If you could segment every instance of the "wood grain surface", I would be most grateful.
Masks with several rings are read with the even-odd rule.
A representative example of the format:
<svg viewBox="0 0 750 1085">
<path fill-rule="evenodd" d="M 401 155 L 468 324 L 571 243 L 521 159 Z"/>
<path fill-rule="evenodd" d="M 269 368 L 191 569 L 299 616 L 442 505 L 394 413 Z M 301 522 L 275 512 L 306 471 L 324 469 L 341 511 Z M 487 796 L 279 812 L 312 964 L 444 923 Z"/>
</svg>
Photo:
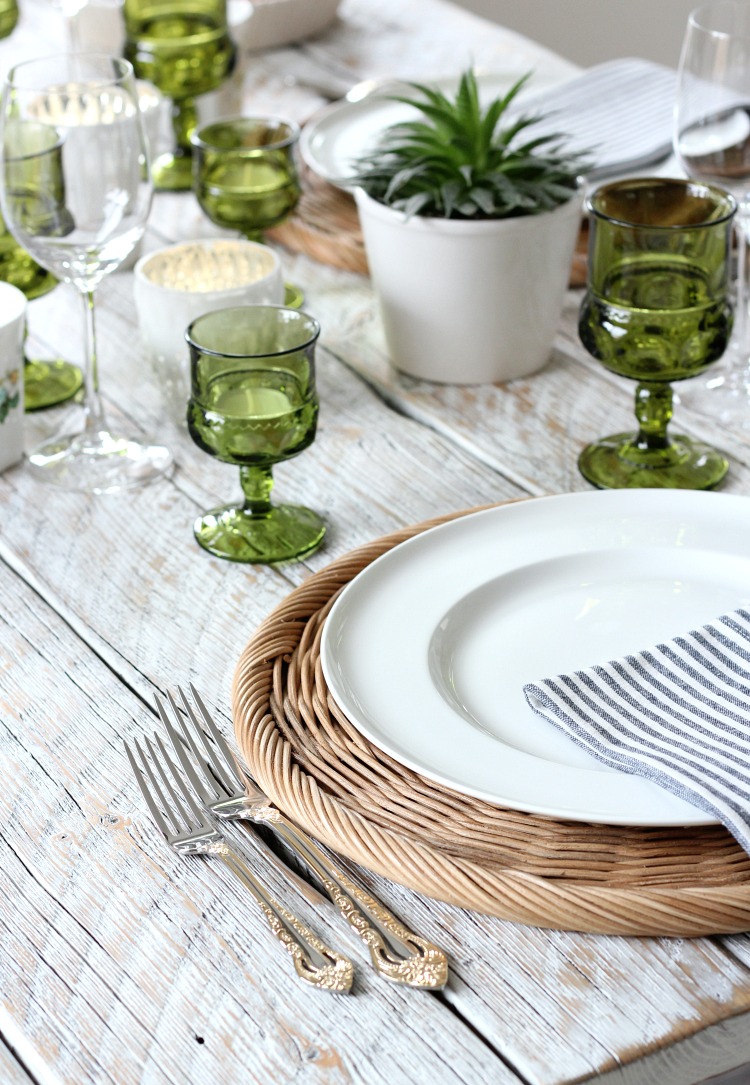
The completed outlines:
<svg viewBox="0 0 750 1085">
<path fill-rule="evenodd" d="M 574 333 L 579 293 L 571 291 L 550 365 L 536 377 L 509 386 L 441 387 L 402 379 L 390 366 L 368 278 L 282 249 L 285 275 L 302 285 L 323 330 L 319 352 L 320 430 L 313 447 L 275 472 L 278 496 L 318 508 L 330 524 L 325 548 L 302 563 L 274 569 L 223 563 L 198 550 L 190 527 L 198 511 L 239 494 L 238 471 L 201 453 L 170 418 L 139 341 L 130 270 L 105 280 L 97 300 L 103 394 L 111 417 L 165 438 L 176 454 L 173 475 L 145 489 L 96 499 L 42 487 L 20 465 L 0 478 L 0 1079 L 25 1085 L 228 1085 L 253 1083 L 570 1085 L 600 1077 L 619 1085 L 687 1085 L 750 1061 L 750 951 L 745 934 L 723 939 L 631 939 L 537 930 L 435 902 L 363 869 L 357 875 L 403 919 L 449 950 L 452 977 L 443 995 L 398 989 L 374 977 L 346 927 L 315 893 L 300 893 L 258 847 L 256 865 L 265 882 L 357 963 L 354 995 L 337 998 L 301 987 L 247 895 L 207 859 L 180 859 L 164 847 L 128 771 L 122 742 L 154 727 L 153 695 L 180 682 L 195 681 L 229 735 L 229 684 L 242 648 L 262 620 L 299 583 L 349 549 L 421 519 L 506 498 L 584 489 L 574 461 L 585 440 L 630 421 L 632 388 L 601 371 L 583 352 Z M 512 77 L 533 66 L 563 78 L 572 68 L 531 44 L 439 0 L 345 0 L 330 32 L 300 47 L 307 58 L 353 81 L 395 73 L 419 78 L 474 62 Z M 244 108 L 306 119 L 323 101 L 294 79 L 288 50 L 281 66 L 270 53 L 244 63 Z M 29 307 L 29 350 L 82 354 L 82 305 L 70 287 L 62 286 Z M 216 233 L 188 194 L 156 197 L 145 247 Z M 0 44 L 2 66 L 63 43 L 57 11 L 28 4 L 16 35 Z M 749 492 L 747 438 L 682 410 L 682 428 L 720 443 L 732 458 L 727 490 Z M 76 406 L 34 416 L 28 424 L 27 445 L 76 423 Z"/>
</svg>

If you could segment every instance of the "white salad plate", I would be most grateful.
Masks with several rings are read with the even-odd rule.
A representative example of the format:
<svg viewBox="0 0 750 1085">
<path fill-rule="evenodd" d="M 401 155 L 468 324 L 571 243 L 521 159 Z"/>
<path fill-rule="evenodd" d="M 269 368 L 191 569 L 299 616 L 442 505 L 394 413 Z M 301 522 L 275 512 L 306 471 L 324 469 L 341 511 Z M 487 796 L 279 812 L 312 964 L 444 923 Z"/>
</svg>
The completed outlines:
<svg viewBox="0 0 750 1085">
<path fill-rule="evenodd" d="M 533 135 L 565 132 L 567 148 L 587 153 L 592 163 L 589 177 L 641 169 L 664 158 L 672 147 L 672 106 L 675 90 L 675 72 L 660 65 L 634 57 L 605 62 L 563 82 L 557 72 L 544 82 L 534 76 L 515 101 L 519 111 L 545 117 L 533 127 Z M 344 189 L 351 187 L 355 160 L 373 149 L 379 137 L 388 127 L 419 116 L 414 108 L 391 99 L 411 91 L 407 83 L 394 80 L 361 90 L 356 86 L 346 98 L 322 109 L 303 129 L 299 147 L 306 164 L 319 176 Z M 508 91 L 516 77 L 503 73 L 477 73 L 481 101 L 485 104 Z M 419 80 L 446 93 L 453 93 L 458 85 L 458 77 Z"/>
<path fill-rule="evenodd" d="M 741 496 L 683 491 L 646 490 L 590 492 L 532 499 L 473 513 L 429 530 L 385 553 L 360 573 L 341 593 L 325 623 L 321 648 L 322 669 L 331 694 L 355 726 L 378 747 L 412 769 L 458 791 L 505 806 L 557 818 L 616 824 L 669 826 L 709 824 L 706 814 L 645 780 L 604 767 L 531 710 L 524 697 L 523 684 L 639 651 L 750 603 L 750 500 Z"/>
</svg>

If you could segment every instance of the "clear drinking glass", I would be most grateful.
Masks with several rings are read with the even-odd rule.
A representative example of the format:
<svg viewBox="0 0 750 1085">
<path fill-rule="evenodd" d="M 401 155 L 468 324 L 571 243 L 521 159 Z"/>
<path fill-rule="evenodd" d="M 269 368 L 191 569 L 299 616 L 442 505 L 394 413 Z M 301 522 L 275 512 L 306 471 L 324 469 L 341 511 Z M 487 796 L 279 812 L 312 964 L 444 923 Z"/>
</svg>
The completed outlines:
<svg viewBox="0 0 750 1085">
<path fill-rule="evenodd" d="M 29 456 L 30 467 L 42 478 L 65 487 L 93 492 L 109 492 L 150 481 L 168 468 L 172 458 L 165 447 L 109 431 L 100 398 L 94 312 L 94 293 L 101 280 L 120 265 L 143 234 L 152 196 L 143 128 L 131 65 L 119 58 L 92 54 L 55 56 L 21 63 L 8 72 L 0 105 L 0 203 L 5 223 L 19 244 L 42 266 L 58 278 L 73 284 L 83 298 L 86 325 L 85 424 L 82 433 L 48 441 Z"/>
<path fill-rule="evenodd" d="M 194 532 L 200 546 L 217 556 L 239 562 L 270 563 L 299 558 L 318 548 L 325 534 L 325 524 L 318 514 L 303 506 L 271 504 L 272 465 L 298 455 L 314 441 L 318 412 L 314 351 L 321 327 L 314 318 L 297 310 L 282 307 L 254 305 L 222 309 L 203 315 L 191 324 L 187 333 L 191 363 L 191 396 L 188 406 L 188 428 L 195 443 L 210 455 L 239 467 L 244 501 L 210 510 L 195 521 Z"/>
<path fill-rule="evenodd" d="M 688 177 L 719 184 L 732 193 L 739 204 L 735 224 L 737 267 L 735 329 L 725 357 L 706 380 L 680 391 L 680 399 L 698 411 L 737 425 L 750 427 L 750 330 L 747 262 L 750 227 L 750 5 L 732 0 L 716 0 L 694 10 L 689 16 L 679 64 L 675 117 L 674 149 L 677 158 Z"/>
<path fill-rule="evenodd" d="M 579 333 L 584 347 L 609 370 L 638 382 L 634 399 L 638 430 L 605 437 L 584 448 L 578 465 L 586 480 L 603 489 L 632 487 L 709 489 L 719 484 L 729 468 L 726 458 L 712 447 L 683 435 L 667 433 L 673 407 L 671 383 L 699 375 L 723 354 L 733 325 L 729 294 L 729 256 L 732 224 L 737 205 L 731 195 L 718 187 L 688 181 L 659 178 L 642 178 L 611 183 L 596 190 L 587 201 L 590 225 L 588 283 L 579 318 Z"/>
</svg>

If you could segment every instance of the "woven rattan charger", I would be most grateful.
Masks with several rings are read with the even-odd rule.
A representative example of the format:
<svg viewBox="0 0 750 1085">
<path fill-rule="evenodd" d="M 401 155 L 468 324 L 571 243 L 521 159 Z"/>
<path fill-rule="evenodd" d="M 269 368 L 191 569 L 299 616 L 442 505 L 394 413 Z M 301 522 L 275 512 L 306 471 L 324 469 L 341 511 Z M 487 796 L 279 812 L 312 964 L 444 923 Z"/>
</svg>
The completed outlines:
<svg viewBox="0 0 750 1085">
<path fill-rule="evenodd" d="M 232 699 L 237 740 L 252 772 L 273 800 L 311 834 L 340 853 L 397 882 L 440 900 L 535 926 L 613 934 L 696 936 L 750 930 L 750 858 L 721 825 L 674 829 L 609 826 L 560 821 L 502 807 L 455 792 L 404 767 L 365 739 L 342 713 L 327 690 L 320 662 L 320 638 L 327 614 L 339 591 L 375 558 L 420 531 L 467 513 L 459 513 L 390 534 L 337 559 L 297 588 L 263 622 L 241 656 L 235 674 Z"/>
</svg>

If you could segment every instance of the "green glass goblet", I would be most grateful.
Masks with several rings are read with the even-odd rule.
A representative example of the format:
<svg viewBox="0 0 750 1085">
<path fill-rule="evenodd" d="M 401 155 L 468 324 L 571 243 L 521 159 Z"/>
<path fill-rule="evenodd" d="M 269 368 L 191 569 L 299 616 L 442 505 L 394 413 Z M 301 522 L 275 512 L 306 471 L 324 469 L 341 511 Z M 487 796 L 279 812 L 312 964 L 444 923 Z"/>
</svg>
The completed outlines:
<svg viewBox="0 0 750 1085">
<path fill-rule="evenodd" d="M 211 221 L 220 226 L 237 230 L 250 240 L 263 241 L 264 232 L 284 221 L 298 204 L 302 192 L 295 157 L 295 150 L 300 134 L 299 127 L 292 122 L 273 117 L 229 117 L 217 120 L 196 130 L 191 137 L 194 157 L 194 190 L 199 204 Z M 303 299 L 301 291 L 293 284 L 286 284 L 286 306 L 299 307 Z"/>
<path fill-rule="evenodd" d="M 186 334 L 191 359 L 191 393 L 187 416 L 190 435 L 198 446 L 221 461 L 239 465 L 244 503 L 214 508 L 197 519 L 193 528 L 198 543 L 213 555 L 239 562 L 272 563 L 303 557 L 318 548 L 326 531 L 323 520 L 312 510 L 299 506 L 271 504 L 272 465 L 297 455 L 311 444 L 317 430 L 318 402 L 315 384 L 314 350 L 321 329 L 315 319 L 299 310 L 272 306 L 248 306 L 223 309 L 203 315 L 191 323 Z"/>
<path fill-rule="evenodd" d="M 236 49 L 228 30 L 226 0 L 192 0 L 189 5 L 180 0 L 125 0 L 124 11 L 126 38 L 124 53 L 133 66 L 137 77 L 153 84 L 172 101 L 172 121 L 175 149 L 154 158 L 151 169 L 155 189 L 169 191 L 188 191 L 192 184 L 192 151 L 190 137 L 197 124 L 196 97 L 217 89 L 231 73 L 236 57 Z"/>
<path fill-rule="evenodd" d="M 674 409 L 671 383 L 698 375 L 723 354 L 733 325 L 729 289 L 731 226 L 737 205 L 731 195 L 718 187 L 691 181 L 643 177 L 612 183 L 595 190 L 587 202 L 590 226 L 588 283 L 579 318 L 579 335 L 586 350 L 612 372 L 636 380 L 635 409 L 638 431 L 610 436 L 587 446 L 579 456 L 579 468 L 586 479 L 599 488 L 633 487 L 710 489 L 722 482 L 729 465 L 722 453 L 689 437 L 666 433 Z"/>
<path fill-rule="evenodd" d="M 6 129 L 5 159 L 11 164 L 17 193 L 24 193 L 30 204 L 39 191 L 59 192 L 61 171 L 61 142 L 55 129 L 47 124 L 30 123 L 22 128 L 10 126 Z M 80 367 L 60 358 L 48 360 L 26 358 L 24 366 L 24 405 L 26 411 L 40 410 L 61 404 L 76 395 L 83 387 L 83 375 Z M 0 216 L 0 279 L 20 289 L 30 301 L 47 294 L 58 284 L 57 279 L 48 271 L 42 268 L 13 237 Z"/>
</svg>

